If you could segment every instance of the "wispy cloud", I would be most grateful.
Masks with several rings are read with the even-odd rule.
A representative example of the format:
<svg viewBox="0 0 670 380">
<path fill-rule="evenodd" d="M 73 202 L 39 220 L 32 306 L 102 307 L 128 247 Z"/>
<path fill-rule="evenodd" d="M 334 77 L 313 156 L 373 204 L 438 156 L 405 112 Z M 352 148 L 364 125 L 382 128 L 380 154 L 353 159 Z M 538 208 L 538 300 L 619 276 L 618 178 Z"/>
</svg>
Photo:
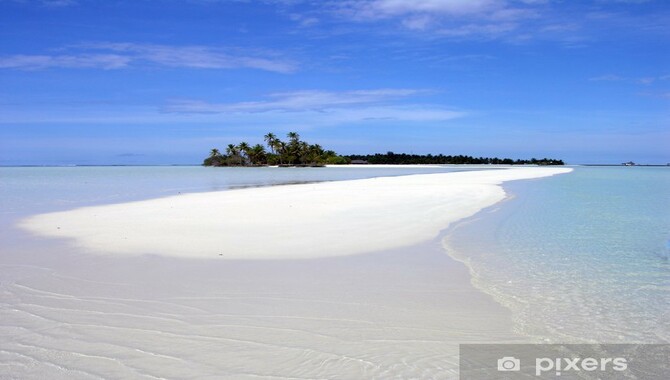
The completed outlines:
<svg viewBox="0 0 670 380">
<path fill-rule="evenodd" d="M 305 27 L 310 27 L 319 24 L 320 20 L 316 17 L 308 15 L 304 15 L 299 13 L 293 13 L 289 15 L 289 18 L 293 21 L 297 22 L 300 26 Z"/>
<path fill-rule="evenodd" d="M 273 111 L 282 111 L 286 112 L 310 110 L 315 111 L 322 111 L 328 109 L 375 104 L 379 104 L 395 99 L 427 92 L 426 90 L 404 89 L 378 89 L 374 90 L 363 90 L 336 92 L 309 90 L 269 94 L 265 100 L 257 101 L 230 103 L 213 103 L 191 100 L 172 102 L 165 110 L 169 112 L 188 113 L 216 113 L 247 112 L 251 113 Z"/>
<path fill-rule="evenodd" d="M 423 122 L 444 121 L 466 116 L 465 112 L 452 110 L 442 106 L 408 102 L 405 98 L 431 92 L 426 90 L 408 89 L 376 89 L 335 92 L 310 90 L 271 94 L 263 100 L 247 102 L 227 103 L 213 103 L 195 100 L 174 101 L 164 108 L 165 112 L 184 114 L 225 114 L 231 116 L 247 115 L 246 117 L 266 119 L 270 117 L 279 122 L 313 126 L 332 125 L 359 122 L 392 121 Z"/>
<path fill-rule="evenodd" d="M 42 4 L 49 7 L 62 7 L 71 6 L 77 4 L 77 2 L 73 0 L 41 0 Z"/>
<path fill-rule="evenodd" d="M 324 115 L 324 122 L 329 122 L 331 117 L 333 122 L 337 122 L 341 124 L 352 122 L 365 121 L 392 121 L 415 122 L 430 122 L 445 121 L 465 117 L 468 113 L 460 111 L 451 110 L 441 106 L 422 104 L 414 104 L 410 105 L 402 105 L 371 107 L 367 107 L 358 109 L 343 109 L 335 110 L 329 115 Z"/>
<path fill-rule="evenodd" d="M 670 91 L 658 91 L 654 92 L 650 91 L 645 91 L 647 92 L 642 92 L 638 93 L 638 95 L 655 98 L 670 99 Z"/>
<path fill-rule="evenodd" d="M 267 52 L 254 54 L 246 54 L 240 49 L 226 49 L 203 46 L 180 46 L 122 43 L 100 43 L 87 45 L 91 48 L 112 51 L 128 55 L 136 61 L 144 61 L 165 66 L 216 69 L 249 68 L 285 73 L 294 72 L 297 68 L 295 63 L 285 59 L 277 57 L 272 53 Z"/>
<path fill-rule="evenodd" d="M 612 74 L 604 74 L 606 75 L 602 75 L 595 77 L 589 78 L 590 81 L 620 81 L 624 79 L 620 76 Z"/>
<path fill-rule="evenodd" d="M 176 67 L 202 69 L 232 69 L 247 68 L 282 73 L 290 73 L 297 70 L 297 65 L 293 62 L 269 53 L 246 54 L 240 49 L 226 49 L 204 46 L 180 46 L 126 43 L 96 43 L 69 47 L 66 54 L 52 54 L 18 55 L 0 56 L 0 68 L 7 68 L 27 70 L 37 70 L 51 68 L 85 68 L 116 69 L 125 68 L 136 65 L 155 65 L 169 67 Z"/>
<path fill-rule="evenodd" d="M 621 82 L 645 85 L 650 85 L 659 82 L 670 80 L 670 75 L 649 76 L 639 77 L 629 77 L 612 74 L 607 74 L 590 78 L 588 79 L 591 81 Z"/>
<path fill-rule="evenodd" d="M 375 19 L 416 14 L 450 15 L 457 16 L 469 15 L 492 10 L 498 10 L 503 6 L 504 2 L 500 0 L 416 0 L 412 1 L 390 0 L 361 0 L 346 2 L 346 7 L 357 12 L 356 17 L 360 18 Z"/>
<path fill-rule="evenodd" d="M 117 69 L 126 67 L 132 60 L 132 58 L 116 54 L 81 54 L 77 55 L 13 55 L 0 57 L 0 68 L 7 69 L 37 70 L 51 68 L 89 68 L 112 69 Z"/>
<path fill-rule="evenodd" d="M 318 2 L 302 0 L 290 15 L 300 26 L 303 18 L 298 16 L 304 13 L 304 17 L 319 15 L 320 25 L 326 25 L 331 22 L 339 27 L 357 25 L 350 29 L 357 31 L 366 26 L 372 31 L 384 33 L 410 33 L 431 38 L 462 40 L 498 40 L 514 43 L 524 43 L 534 41 L 554 41 L 568 48 L 585 47 L 595 39 L 612 37 L 613 25 L 617 32 L 667 35 L 667 18 L 664 11 L 655 16 L 647 12 L 637 13 L 645 1 L 627 0 L 599 0 L 576 2 L 562 2 L 554 0 L 360 0 L 323 1 Z M 612 11 L 612 2 L 617 2 L 616 11 Z M 341 33 L 347 27 L 336 30 Z"/>
<path fill-rule="evenodd" d="M 436 34 L 441 36 L 458 37 L 464 37 L 477 36 L 491 38 L 495 38 L 514 31 L 518 28 L 518 24 L 514 23 L 498 23 L 480 24 L 474 23 L 472 24 L 467 24 L 443 28 L 435 31 Z"/>
<path fill-rule="evenodd" d="M 350 20 L 362 22 L 394 21 L 406 29 L 418 31 L 436 31 L 437 35 L 454 37 L 473 36 L 497 37 L 516 29 L 520 20 L 535 18 L 537 14 L 534 8 L 538 3 L 520 2 L 512 4 L 504 0 L 418 0 L 412 1 L 390 0 L 353 0 L 339 3 L 333 8 L 335 13 Z"/>
</svg>

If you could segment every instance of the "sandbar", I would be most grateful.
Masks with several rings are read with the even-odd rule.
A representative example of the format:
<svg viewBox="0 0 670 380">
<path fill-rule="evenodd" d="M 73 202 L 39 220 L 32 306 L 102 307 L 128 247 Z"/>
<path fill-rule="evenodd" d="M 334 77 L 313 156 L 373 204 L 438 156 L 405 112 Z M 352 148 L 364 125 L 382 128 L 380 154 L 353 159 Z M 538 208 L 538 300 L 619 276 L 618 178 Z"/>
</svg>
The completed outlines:
<svg viewBox="0 0 670 380">
<path fill-rule="evenodd" d="M 86 252 L 97 254 L 132 255 L 152 254 L 195 259 L 309 259 L 375 252 L 409 246 L 430 240 L 454 222 L 472 215 L 504 199 L 506 195 L 501 185 L 505 181 L 537 178 L 570 172 L 571 168 L 516 167 L 501 169 L 414 175 L 230 190 L 216 192 L 187 194 L 134 202 L 81 208 L 32 216 L 19 222 L 20 227 L 38 235 L 67 239 L 75 246 Z"/>
</svg>

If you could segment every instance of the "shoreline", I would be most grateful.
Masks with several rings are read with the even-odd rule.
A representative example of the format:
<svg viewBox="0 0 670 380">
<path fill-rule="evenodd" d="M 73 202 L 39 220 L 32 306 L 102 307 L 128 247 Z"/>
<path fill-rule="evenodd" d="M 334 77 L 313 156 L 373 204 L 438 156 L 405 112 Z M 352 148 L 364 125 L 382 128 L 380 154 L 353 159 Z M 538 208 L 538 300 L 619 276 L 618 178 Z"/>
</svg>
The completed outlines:
<svg viewBox="0 0 670 380">
<path fill-rule="evenodd" d="M 608 169 L 583 168 L 568 176 L 530 183 L 516 182 L 504 184 L 513 197 L 452 226 L 446 235 L 443 244 L 450 257 L 468 266 L 475 287 L 512 311 L 515 332 L 544 343 L 668 343 L 668 335 L 663 323 L 653 322 L 665 310 L 655 301 L 664 297 L 661 282 L 654 275 L 655 264 L 659 261 L 663 264 L 668 262 L 663 250 L 654 251 L 663 244 L 666 230 L 656 227 L 661 220 L 656 219 L 656 224 L 648 222 L 650 233 L 644 238 L 632 239 L 627 236 L 603 235 L 603 231 L 633 231 L 630 227 L 643 214 L 651 220 L 661 215 L 661 211 L 648 211 L 658 207 L 658 198 L 650 198 L 651 190 L 636 197 L 637 204 L 629 209 L 620 201 L 625 190 L 614 190 L 623 175 L 642 189 L 655 189 L 644 185 L 655 175 L 651 172 L 644 176 L 628 177 L 628 168 L 617 169 L 619 174 Z M 649 289 L 649 293 L 641 294 L 636 291 L 641 288 Z"/>
<path fill-rule="evenodd" d="M 474 171 L 373 178 L 368 179 L 228 190 L 219 192 L 186 194 L 142 201 L 89 207 L 28 217 L 19 222 L 19 227 L 39 236 L 68 239 L 75 246 L 90 252 L 127 255 L 152 254 L 191 258 L 260 259 L 284 259 L 330 257 L 381 251 L 416 244 L 432 239 L 452 223 L 470 216 L 504 199 L 506 195 L 501 185 L 505 181 L 538 178 L 569 172 L 573 169 L 525 167 L 485 171 Z"/>
<path fill-rule="evenodd" d="M 510 302 L 509 295 L 504 295 L 486 283 L 471 261 L 473 251 L 493 249 L 487 246 L 482 247 L 480 243 L 481 237 L 475 234 L 473 230 L 479 230 L 481 226 L 490 227 L 490 219 L 497 217 L 500 212 L 509 212 L 510 202 L 517 200 L 518 193 L 509 193 L 505 185 L 505 190 L 508 196 L 500 202 L 485 208 L 470 217 L 464 218 L 446 228 L 440 236 L 439 243 L 445 254 L 453 261 L 463 266 L 468 273 L 469 281 L 473 288 L 489 297 L 493 301 L 510 312 L 511 332 L 524 338 L 524 343 L 544 344 L 551 343 L 552 339 L 525 331 L 519 327 L 518 313 L 519 309 L 517 304 Z M 463 233 L 464 229 L 470 233 Z M 572 342 L 576 343 L 586 343 L 584 342 Z M 473 243 L 476 248 L 472 247 Z"/>
</svg>

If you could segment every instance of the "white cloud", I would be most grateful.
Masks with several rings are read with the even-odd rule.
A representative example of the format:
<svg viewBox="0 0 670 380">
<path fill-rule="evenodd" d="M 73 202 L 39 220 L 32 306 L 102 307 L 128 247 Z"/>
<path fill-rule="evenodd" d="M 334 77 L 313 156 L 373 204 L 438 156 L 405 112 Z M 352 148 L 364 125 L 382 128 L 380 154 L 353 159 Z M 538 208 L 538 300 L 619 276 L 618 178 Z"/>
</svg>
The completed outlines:
<svg viewBox="0 0 670 380">
<path fill-rule="evenodd" d="M 343 125 L 349 123 L 391 122 L 395 121 L 412 122 L 435 122 L 449 120 L 465 116 L 464 112 L 452 110 L 440 105 L 407 103 L 405 98 L 429 92 L 425 90 L 407 89 L 375 89 L 337 92 L 321 91 L 298 91 L 287 93 L 270 94 L 265 100 L 249 102 L 227 103 L 212 103 L 194 100 L 176 101 L 164 108 L 166 112 L 181 114 L 212 115 L 225 114 L 226 120 L 243 120 L 247 123 L 268 122 L 275 124 L 290 125 L 297 127 Z M 401 99 L 405 100 L 401 105 L 397 103 Z"/>
<path fill-rule="evenodd" d="M 478 13 L 502 6 L 502 0 L 415 0 L 411 1 L 401 0 L 375 0 L 373 1 L 360 1 L 358 6 L 361 16 L 375 18 L 379 17 L 400 16 L 410 14 L 438 14 L 459 16 Z"/>
<path fill-rule="evenodd" d="M 424 30 L 433 24 L 434 20 L 431 17 L 423 15 L 424 16 L 420 16 L 410 17 L 404 20 L 403 20 L 402 24 L 409 29 L 418 30 Z"/>
<path fill-rule="evenodd" d="M 345 105 L 320 109 L 271 109 L 261 112 L 246 110 L 225 110 L 219 105 L 214 105 L 201 102 L 184 102 L 178 104 L 183 108 L 169 112 L 158 112 L 154 107 L 126 107 L 122 106 L 80 107 L 45 107 L 39 114 L 23 108 L 9 107 L 0 110 L 0 125 L 13 125 L 37 123 L 47 125 L 70 124 L 101 125 L 109 126 L 141 124 L 145 125 L 178 126 L 190 125 L 243 128 L 301 130 L 313 128 L 359 125 L 375 126 L 402 125 L 409 128 L 416 123 L 427 125 L 444 122 L 467 116 L 466 112 L 432 104 L 369 104 Z"/>
<path fill-rule="evenodd" d="M 436 31 L 436 34 L 443 36 L 456 37 L 460 37 L 479 36 L 493 38 L 515 30 L 519 26 L 514 23 L 501 23 L 499 24 L 467 24 L 444 28 Z"/>
<path fill-rule="evenodd" d="M 643 92 L 639 92 L 637 95 L 645 96 L 648 97 L 657 98 L 670 99 L 670 91 L 647 91 Z"/>
<path fill-rule="evenodd" d="M 88 45 L 93 48 L 129 54 L 135 61 L 143 61 L 171 67 L 184 67 L 214 69 L 251 68 L 284 73 L 294 72 L 296 68 L 294 63 L 285 60 L 249 55 L 230 53 L 223 49 L 201 46 L 180 46 L 122 43 L 104 43 Z"/>
<path fill-rule="evenodd" d="M 74 5 L 78 4 L 77 3 L 77 2 L 73 0 L 42 0 L 42 4 L 49 7 L 64 7 Z"/>
<path fill-rule="evenodd" d="M 542 2 L 536 2 L 497 0 L 415 0 L 411 1 L 401 0 L 351 0 L 339 3 L 335 7 L 335 12 L 343 18 L 359 22 L 394 21 L 408 30 L 433 32 L 437 35 L 445 37 L 479 37 L 496 38 L 509 34 L 520 26 L 520 21 L 539 17 L 539 12 L 535 9 L 542 5 Z"/>
<path fill-rule="evenodd" d="M 218 113 L 247 112 L 252 113 L 274 111 L 297 111 L 312 110 L 321 111 L 334 108 L 348 107 L 383 103 L 395 99 L 428 92 L 426 90 L 404 89 L 377 89 L 375 90 L 363 90 L 336 92 L 310 90 L 270 94 L 266 100 L 234 103 L 213 103 L 190 100 L 174 102 L 165 108 L 167 112 L 188 113 Z"/>
<path fill-rule="evenodd" d="M 302 15 L 297 13 L 294 13 L 289 16 L 290 20 L 297 22 L 300 26 L 304 27 L 308 27 L 313 26 L 319 23 L 320 21 L 318 18 L 311 16 Z"/>
<path fill-rule="evenodd" d="M 600 81 L 623 82 L 637 84 L 646 85 L 650 85 L 655 83 L 659 81 L 670 79 L 669 75 L 652 76 L 638 77 L 625 77 L 617 75 L 611 74 L 607 74 L 600 76 L 589 78 L 590 81 Z"/>
<path fill-rule="evenodd" d="M 117 69 L 125 67 L 133 60 L 129 57 L 115 54 L 81 54 L 79 55 L 15 55 L 0 57 L 0 68 L 8 69 L 37 70 L 54 67 L 65 68 L 88 68 Z"/>
<path fill-rule="evenodd" d="M 230 53 L 224 49 L 202 46 L 177 46 L 127 43 L 100 43 L 72 47 L 68 50 L 86 50 L 67 54 L 45 55 L 16 55 L 0 57 L 0 68 L 9 68 L 29 70 L 45 69 L 53 67 L 68 68 L 88 68 L 117 69 L 140 64 L 152 64 L 170 67 L 179 67 L 205 69 L 225 69 L 248 68 L 281 73 L 291 73 L 297 69 L 296 64 L 285 59 L 274 57 L 271 53 L 259 54 Z"/>
<path fill-rule="evenodd" d="M 605 74 L 607 75 L 603 75 L 595 77 L 589 78 L 590 81 L 619 81 L 625 79 L 617 75 L 611 74 Z"/>
<path fill-rule="evenodd" d="M 402 106 L 391 106 L 369 107 L 358 109 L 347 109 L 335 111 L 329 116 L 342 123 L 358 121 L 395 121 L 424 122 L 445 121 L 463 117 L 467 114 L 466 113 L 447 109 L 443 107 L 431 105 L 406 105 Z"/>
</svg>

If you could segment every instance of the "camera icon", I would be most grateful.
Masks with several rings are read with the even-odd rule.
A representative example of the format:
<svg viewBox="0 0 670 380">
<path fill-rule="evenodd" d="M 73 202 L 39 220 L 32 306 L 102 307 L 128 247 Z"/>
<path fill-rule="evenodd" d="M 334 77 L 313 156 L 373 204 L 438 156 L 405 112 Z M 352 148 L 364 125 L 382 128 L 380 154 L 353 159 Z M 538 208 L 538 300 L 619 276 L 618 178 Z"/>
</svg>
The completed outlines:
<svg viewBox="0 0 670 380">
<path fill-rule="evenodd" d="M 519 371 L 520 369 L 520 360 L 516 358 L 512 357 L 504 357 L 497 360 L 497 370 L 500 371 Z"/>
</svg>

